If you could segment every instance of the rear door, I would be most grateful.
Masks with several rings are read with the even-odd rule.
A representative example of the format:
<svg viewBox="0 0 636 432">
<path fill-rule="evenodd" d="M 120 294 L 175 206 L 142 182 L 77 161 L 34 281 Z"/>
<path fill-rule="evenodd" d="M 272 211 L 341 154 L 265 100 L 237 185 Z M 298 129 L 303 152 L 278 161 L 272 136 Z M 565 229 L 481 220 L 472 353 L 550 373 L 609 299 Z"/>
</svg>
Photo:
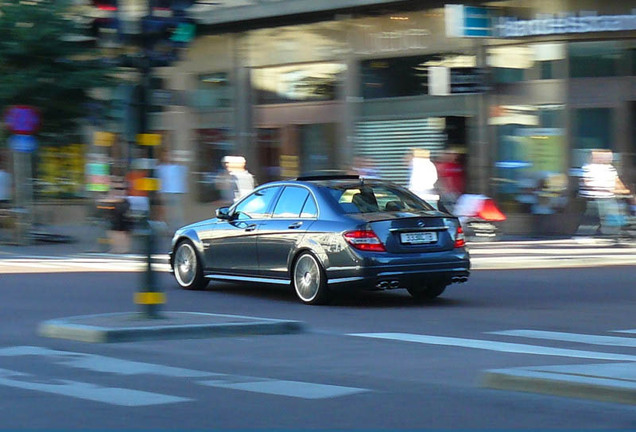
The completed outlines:
<svg viewBox="0 0 636 432">
<path fill-rule="evenodd" d="M 275 206 L 271 217 L 260 224 L 257 247 L 259 260 L 260 274 L 263 276 L 281 279 L 289 279 L 288 265 L 291 256 L 306 233 L 316 219 L 318 212 L 314 198 L 307 188 L 300 186 L 290 186 L 284 188 Z"/>
</svg>

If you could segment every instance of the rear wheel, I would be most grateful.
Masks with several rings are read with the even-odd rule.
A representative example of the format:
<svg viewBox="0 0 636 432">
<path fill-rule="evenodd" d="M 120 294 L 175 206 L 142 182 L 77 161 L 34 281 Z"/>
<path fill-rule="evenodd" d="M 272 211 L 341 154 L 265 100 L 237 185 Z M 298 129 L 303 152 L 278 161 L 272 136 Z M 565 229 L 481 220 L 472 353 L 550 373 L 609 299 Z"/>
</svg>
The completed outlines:
<svg viewBox="0 0 636 432">
<path fill-rule="evenodd" d="M 332 294 L 328 291 L 325 271 L 322 266 L 314 255 L 308 252 L 304 252 L 298 257 L 294 263 L 292 271 L 292 282 L 297 296 L 303 303 L 313 305 L 326 304 L 330 299 Z"/>
<path fill-rule="evenodd" d="M 173 265 L 174 273 L 176 280 L 183 289 L 194 290 L 199 290 L 203 289 L 207 286 L 209 281 L 204 276 L 202 262 L 193 244 L 188 239 L 179 243 L 175 249 Z"/>
<path fill-rule="evenodd" d="M 445 290 L 446 286 L 439 284 L 433 284 L 415 288 L 413 287 L 407 289 L 410 294 L 415 300 L 420 301 L 424 301 L 431 300 L 441 295 Z"/>
</svg>

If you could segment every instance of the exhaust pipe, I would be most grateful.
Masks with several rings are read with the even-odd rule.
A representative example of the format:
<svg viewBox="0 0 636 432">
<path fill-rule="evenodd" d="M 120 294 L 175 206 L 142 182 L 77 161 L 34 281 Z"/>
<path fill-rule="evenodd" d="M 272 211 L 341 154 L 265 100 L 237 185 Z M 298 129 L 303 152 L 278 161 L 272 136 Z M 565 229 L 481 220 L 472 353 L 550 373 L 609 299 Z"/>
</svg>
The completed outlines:
<svg viewBox="0 0 636 432">
<path fill-rule="evenodd" d="M 389 282 L 387 281 L 382 281 L 376 284 L 376 288 L 380 289 L 381 290 L 386 290 L 389 286 Z"/>
<path fill-rule="evenodd" d="M 452 282 L 461 283 L 463 283 L 467 281 L 469 279 L 465 276 L 456 276 L 452 277 Z"/>
<path fill-rule="evenodd" d="M 390 281 L 389 285 L 390 289 L 395 289 L 399 288 L 399 284 L 400 285 L 398 280 L 392 280 L 394 281 Z"/>
</svg>

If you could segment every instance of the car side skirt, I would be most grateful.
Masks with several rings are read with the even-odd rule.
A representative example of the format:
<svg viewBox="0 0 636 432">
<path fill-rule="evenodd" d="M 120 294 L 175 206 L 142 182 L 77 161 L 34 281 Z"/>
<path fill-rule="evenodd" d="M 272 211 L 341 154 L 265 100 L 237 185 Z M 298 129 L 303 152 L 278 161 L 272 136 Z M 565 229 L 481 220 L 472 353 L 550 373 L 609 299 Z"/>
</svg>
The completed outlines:
<svg viewBox="0 0 636 432">
<path fill-rule="evenodd" d="M 238 276 L 218 274 L 207 274 L 205 277 L 212 280 L 216 280 L 236 282 L 264 283 L 271 284 L 288 285 L 292 282 L 288 279 L 278 279 L 257 277 L 245 276 Z"/>
</svg>

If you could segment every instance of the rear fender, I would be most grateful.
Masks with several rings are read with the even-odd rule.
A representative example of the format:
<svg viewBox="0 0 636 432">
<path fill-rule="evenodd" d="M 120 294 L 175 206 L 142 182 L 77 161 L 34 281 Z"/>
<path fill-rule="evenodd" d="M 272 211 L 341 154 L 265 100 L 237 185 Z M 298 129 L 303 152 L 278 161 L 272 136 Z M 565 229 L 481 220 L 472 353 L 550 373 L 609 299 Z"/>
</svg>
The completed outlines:
<svg viewBox="0 0 636 432">
<path fill-rule="evenodd" d="M 287 261 L 288 268 L 290 272 L 290 278 L 291 276 L 291 271 L 294 261 L 302 252 L 307 251 L 311 252 L 317 257 L 324 269 L 329 268 L 329 258 L 326 247 L 320 242 L 311 236 L 305 235 L 293 250 L 291 251 Z"/>
</svg>

